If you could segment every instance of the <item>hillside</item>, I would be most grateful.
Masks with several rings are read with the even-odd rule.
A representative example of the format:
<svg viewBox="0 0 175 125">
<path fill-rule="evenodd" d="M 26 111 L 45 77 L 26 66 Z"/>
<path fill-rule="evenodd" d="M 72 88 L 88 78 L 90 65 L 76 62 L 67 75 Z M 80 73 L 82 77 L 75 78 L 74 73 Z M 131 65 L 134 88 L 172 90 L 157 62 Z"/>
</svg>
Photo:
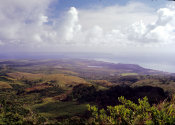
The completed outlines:
<svg viewBox="0 0 175 125">
<path fill-rule="evenodd" d="M 16 119 L 17 125 L 19 121 L 25 122 L 29 122 L 32 124 L 64 124 L 66 125 L 71 123 L 80 124 L 88 123 L 91 118 L 90 112 L 88 110 L 87 104 L 95 105 L 99 108 L 105 108 L 110 105 L 114 106 L 120 104 L 117 100 L 118 97 L 123 96 L 137 104 L 137 99 L 147 96 L 150 104 L 158 104 L 167 99 L 169 100 L 171 95 L 175 92 L 175 77 L 171 74 L 144 68 L 134 64 L 117 64 L 91 60 L 79 59 L 61 59 L 57 60 L 0 60 L 0 102 L 3 107 L 1 112 L 7 111 L 9 112 L 1 114 L 4 119 L 12 122 Z M 2 120 L 0 124 L 6 122 Z M 8 114 L 12 114 L 9 118 Z"/>
</svg>

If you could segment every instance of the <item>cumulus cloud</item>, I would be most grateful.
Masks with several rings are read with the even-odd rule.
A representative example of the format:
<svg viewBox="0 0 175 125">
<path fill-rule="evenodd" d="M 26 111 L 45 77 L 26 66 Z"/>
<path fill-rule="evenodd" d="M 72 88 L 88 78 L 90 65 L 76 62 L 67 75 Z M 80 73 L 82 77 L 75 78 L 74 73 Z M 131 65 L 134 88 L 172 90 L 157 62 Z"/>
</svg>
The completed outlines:
<svg viewBox="0 0 175 125">
<path fill-rule="evenodd" d="M 49 32 L 49 26 L 44 24 L 48 22 L 47 11 L 47 10 L 49 6 L 53 0 L 24 0 L 6 0 L 0 2 L 0 38 L 3 43 L 4 41 L 4 44 L 8 44 L 12 43 L 17 44 L 35 44 L 35 42 L 39 42 L 43 41 L 43 39 Z"/>
<path fill-rule="evenodd" d="M 142 41 L 146 43 L 155 42 L 159 42 L 161 44 L 165 44 L 172 43 L 175 39 L 174 35 L 175 33 L 175 22 L 174 24 L 175 18 L 175 11 L 174 7 L 170 6 L 167 8 L 162 8 L 157 11 L 158 19 L 154 22 L 151 24 L 145 25 L 143 22 L 135 24 L 132 25 L 131 32 L 133 32 L 130 36 L 129 38 L 142 42 Z"/>
<path fill-rule="evenodd" d="M 75 7 L 71 7 L 62 19 L 61 23 L 57 23 L 58 19 L 51 19 L 48 12 L 49 6 L 53 1 L 53 0 L 11 0 L 0 1 L 0 45 L 6 45 L 11 44 L 31 46 L 42 45 L 48 46 L 52 46 L 63 44 L 67 45 L 68 44 L 87 46 L 102 46 L 111 47 L 130 46 L 139 46 L 146 45 L 150 46 L 160 44 L 171 44 L 175 39 L 175 34 L 174 36 L 175 28 L 175 8 L 172 6 L 168 6 L 164 8 L 159 9 L 156 14 L 155 10 L 141 3 L 129 3 L 123 6 L 116 5 L 107 7 L 99 7 L 88 9 L 79 9 L 78 11 Z"/>
<path fill-rule="evenodd" d="M 100 45 L 108 47 L 113 46 L 119 47 L 120 46 L 142 46 L 140 47 L 146 46 L 153 47 L 166 44 L 172 44 L 175 39 L 174 35 L 175 27 L 174 23 L 175 15 L 174 6 L 168 6 L 165 8 L 161 8 L 156 12 L 152 9 L 140 3 L 130 3 L 125 6 L 120 6 L 116 5 L 111 7 L 101 8 L 89 10 L 79 10 L 79 11 L 72 7 L 68 12 L 68 17 L 64 24 L 64 36 L 66 37 L 61 40 L 64 41 L 69 41 L 69 43 L 78 44 L 92 45 L 92 46 L 96 45 Z"/>
<path fill-rule="evenodd" d="M 81 26 L 78 21 L 79 21 L 78 12 L 76 9 L 77 8 L 71 7 L 69 11 L 68 12 L 67 16 L 65 20 L 66 21 L 63 25 L 65 26 L 63 26 L 64 28 L 63 32 L 64 38 L 67 42 L 68 41 L 72 40 L 74 36 L 75 35 L 81 30 Z"/>
<path fill-rule="evenodd" d="M 81 21 L 85 24 L 88 24 L 88 26 L 85 25 L 85 29 L 88 31 L 89 25 L 90 27 L 89 21 L 91 22 L 91 24 L 97 23 L 98 25 L 98 29 L 100 29 L 99 33 L 91 31 L 86 39 L 88 42 L 88 39 L 90 43 L 94 42 L 95 43 L 112 45 L 113 46 L 128 45 L 132 45 L 137 46 L 138 45 L 142 46 L 142 44 L 150 46 L 165 44 L 173 43 L 175 39 L 174 35 L 175 27 L 175 11 L 173 6 L 168 6 L 165 8 L 160 8 L 156 13 L 149 8 L 142 4 L 138 3 L 131 3 L 123 7 L 117 6 L 115 6 L 109 7 L 98 10 L 92 10 L 87 12 L 83 10 L 81 13 L 85 16 L 88 15 L 89 20 L 87 18 L 83 17 L 82 18 L 87 20 Z M 91 26 L 92 30 L 95 26 Z M 96 21 L 90 21 L 92 19 Z M 144 12 L 143 10 L 144 7 Z M 96 19 L 95 17 L 96 14 Z"/>
</svg>

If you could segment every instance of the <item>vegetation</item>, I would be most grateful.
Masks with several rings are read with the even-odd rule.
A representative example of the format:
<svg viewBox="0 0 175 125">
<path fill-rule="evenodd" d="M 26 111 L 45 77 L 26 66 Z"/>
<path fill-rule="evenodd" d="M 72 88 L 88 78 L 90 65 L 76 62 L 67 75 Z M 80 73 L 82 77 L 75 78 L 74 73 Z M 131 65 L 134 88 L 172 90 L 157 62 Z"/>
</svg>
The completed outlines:
<svg viewBox="0 0 175 125">
<path fill-rule="evenodd" d="M 100 109 L 100 110 L 95 106 L 90 106 L 89 104 L 89 111 L 93 112 L 92 113 L 92 118 L 91 122 L 94 124 L 99 125 L 113 125 L 124 124 L 131 125 L 140 124 L 138 125 L 145 124 L 160 124 L 158 125 L 164 124 L 168 124 L 172 125 L 175 124 L 175 102 L 174 98 L 169 102 L 163 102 L 157 105 L 155 105 L 151 106 L 148 101 L 148 99 L 149 98 L 145 97 L 142 99 L 138 99 L 138 104 L 131 102 L 133 101 L 127 100 L 123 97 L 119 97 L 118 99 L 121 104 L 113 107 L 114 106 L 108 106 L 106 110 L 104 109 Z"/>
<path fill-rule="evenodd" d="M 53 119 L 54 118 L 62 117 L 66 118 L 76 116 L 74 115 L 79 115 L 79 116 L 83 115 L 83 114 L 87 109 L 87 108 L 86 104 L 80 104 L 80 105 L 75 102 L 70 102 L 72 101 L 63 102 L 56 101 L 52 102 L 48 102 L 34 105 L 33 108 L 35 110 L 41 114 L 44 114 L 42 115 Z"/>
<path fill-rule="evenodd" d="M 138 75 L 137 73 L 122 73 L 121 76 L 127 76 Z"/>
<path fill-rule="evenodd" d="M 0 81 L 0 86 L 1 90 L 3 88 L 13 88 L 6 82 Z"/>
<path fill-rule="evenodd" d="M 0 124 L 24 124 L 28 125 L 39 124 L 77 125 L 79 124 L 84 125 L 93 124 L 112 124 L 118 120 L 120 124 L 174 124 L 174 99 L 170 100 L 171 95 L 173 95 L 175 91 L 175 76 L 172 74 L 163 74 L 158 71 L 147 70 L 136 65 L 122 64 L 114 64 L 96 61 L 84 60 L 73 60 L 63 59 L 61 60 L 19 60 L 1 61 L 0 70 Z M 94 105 L 96 106 L 89 106 L 90 112 L 88 110 L 87 104 Z M 126 116 L 130 116 L 127 119 Z"/>
</svg>

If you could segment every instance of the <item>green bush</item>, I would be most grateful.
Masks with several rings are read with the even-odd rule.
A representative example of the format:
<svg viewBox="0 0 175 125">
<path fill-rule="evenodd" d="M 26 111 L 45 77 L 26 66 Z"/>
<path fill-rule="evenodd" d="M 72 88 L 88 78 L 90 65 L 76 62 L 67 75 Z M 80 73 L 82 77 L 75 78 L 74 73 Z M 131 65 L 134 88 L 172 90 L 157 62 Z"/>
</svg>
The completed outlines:
<svg viewBox="0 0 175 125">
<path fill-rule="evenodd" d="M 91 124 L 104 125 L 106 124 L 111 125 L 126 124 L 130 125 L 141 124 L 161 124 L 159 125 L 166 124 L 171 125 L 175 124 L 175 103 L 174 98 L 169 102 L 163 102 L 157 105 L 158 106 L 155 105 L 151 106 L 148 101 L 148 99 L 149 98 L 145 97 L 142 99 L 138 99 L 138 104 L 131 102 L 133 101 L 127 100 L 123 97 L 119 97 L 118 99 L 121 104 L 122 105 L 112 106 L 108 106 L 106 110 L 104 109 L 100 109 L 100 110 L 95 106 L 91 106 L 89 105 L 88 107 L 92 114 Z"/>
<path fill-rule="evenodd" d="M 43 124 L 45 123 L 47 119 L 45 119 L 45 118 L 41 116 L 36 113 L 33 113 L 33 112 L 29 110 L 24 108 L 23 106 L 18 103 L 14 101 L 13 102 L 9 101 L 2 100 L 0 103 L 0 124 L 5 125 L 28 125 L 39 124 Z"/>
</svg>

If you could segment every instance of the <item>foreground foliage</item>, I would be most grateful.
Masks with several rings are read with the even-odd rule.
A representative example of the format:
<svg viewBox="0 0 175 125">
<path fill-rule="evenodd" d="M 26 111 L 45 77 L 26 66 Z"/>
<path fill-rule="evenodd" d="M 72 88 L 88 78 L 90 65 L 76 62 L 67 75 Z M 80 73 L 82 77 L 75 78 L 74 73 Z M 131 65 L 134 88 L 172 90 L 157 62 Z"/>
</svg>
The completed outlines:
<svg viewBox="0 0 175 125">
<path fill-rule="evenodd" d="M 3 101 L 0 102 L 0 124 L 3 125 L 25 125 L 23 124 L 28 125 L 38 124 L 42 124 L 47 121 L 46 120 L 45 118 L 37 114 L 32 112 L 32 111 L 28 109 L 23 107 L 20 103 L 13 101 L 14 102 L 8 101 L 3 100 Z"/>
<path fill-rule="evenodd" d="M 142 99 L 138 99 L 138 104 L 131 102 L 133 101 L 127 100 L 123 97 L 119 97 L 118 99 L 121 104 L 122 105 L 112 106 L 108 106 L 107 109 L 100 109 L 100 110 L 95 106 L 91 106 L 89 105 L 88 107 L 92 114 L 92 124 L 103 125 L 107 125 L 105 124 L 111 125 L 126 124 L 130 125 L 139 124 L 148 124 L 150 125 L 157 124 L 161 125 L 166 124 L 171 125 L 175 124 L 175 101 L 174 97 L 170 102 L 163 101 L 165 102 L 159 103 L 161 104 L 151 106 L 148 101 L 148 99 L 149 98 L 145 97 Z"/>
</svg>

